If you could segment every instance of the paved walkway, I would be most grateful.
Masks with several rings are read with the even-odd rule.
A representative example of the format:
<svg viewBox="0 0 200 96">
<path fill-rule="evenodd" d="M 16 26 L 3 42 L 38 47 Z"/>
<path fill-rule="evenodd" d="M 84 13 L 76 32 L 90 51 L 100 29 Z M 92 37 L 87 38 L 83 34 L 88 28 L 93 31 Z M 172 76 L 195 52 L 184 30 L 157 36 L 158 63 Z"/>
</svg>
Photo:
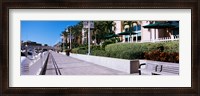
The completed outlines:
<svg viewBox="0 0 200 96">
<path fill-rule="evenodd" d="M 55 60 L 62 75 L 112 75 L 127 74 L 127 73 L 119 71 L 105 67 L 101 66 L 91 63 L 87 62 L 77 59 L 61 54 L 51 51 L 50 54 L 52 54 L 52 55 Z M 55 69 L 52 62 L 54 61 L 50 60 L 52 58 L 49 58 L 47 68 L 46 75 L 55 75 Z"/>
</svg>

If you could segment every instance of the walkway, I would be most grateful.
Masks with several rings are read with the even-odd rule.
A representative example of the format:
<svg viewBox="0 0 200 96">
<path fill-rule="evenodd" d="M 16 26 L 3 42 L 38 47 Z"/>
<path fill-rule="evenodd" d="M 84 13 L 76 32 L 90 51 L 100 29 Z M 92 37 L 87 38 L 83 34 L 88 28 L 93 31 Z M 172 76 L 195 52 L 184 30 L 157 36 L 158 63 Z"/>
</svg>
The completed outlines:
<svg viewBox="0 0 200 96">
<path fill-rule="evenodd" d="M 105 67 L 101 66 L 91 63 L 76 59 L 69 56 L 68 56 L 51 51 L 50 54 L 52 54 L 53 58 L 54 58 L 56 63 L 57 63 L 58 68 L 62 75 L 111 75 L 128 74 L 120 71 L 115 70 Z M 53 60 L 51 56 L 50 55 L 47 66 L 46 75 L 56 75 L 55 70 L 55 68 L 52 62 L 53 62 Z"/>
</svg>

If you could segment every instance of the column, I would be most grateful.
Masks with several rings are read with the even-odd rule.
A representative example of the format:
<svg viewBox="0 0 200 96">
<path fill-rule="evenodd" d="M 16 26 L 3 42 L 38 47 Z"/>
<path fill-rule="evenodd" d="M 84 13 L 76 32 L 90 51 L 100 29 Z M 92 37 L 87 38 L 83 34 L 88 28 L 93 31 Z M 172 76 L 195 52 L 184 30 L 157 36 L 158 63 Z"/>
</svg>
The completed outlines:
<svg viewBox="0 0 200 96">
<path fill-rule="evenodd" d="M 151 29 L 151 41 L 154 42 L 155 42 L 155 29 Z"/>
</svg>

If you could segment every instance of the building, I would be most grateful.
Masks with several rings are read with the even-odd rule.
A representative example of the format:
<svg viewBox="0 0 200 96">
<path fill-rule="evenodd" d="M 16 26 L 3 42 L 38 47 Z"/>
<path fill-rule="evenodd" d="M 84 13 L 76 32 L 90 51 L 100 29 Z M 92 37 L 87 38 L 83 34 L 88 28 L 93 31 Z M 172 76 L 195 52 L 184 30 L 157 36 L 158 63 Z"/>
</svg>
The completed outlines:
<svg viewBox="0 0 200 96">
<path fill-rule="evenodd" d="M 120 36 L 121 41 L 124 42 L 155 42 L 166 41 L 175 40 L 179 40 L 179 22 L 177 21 L 133 21 L 133 26 L 132 28 L 128 28 L 131 26 L 127 25 L 124 25 L 123 22 L 125 21 L 121 21 L 121 27 L 116 26 L 117 27 L 116 29 L 118 28 L 119 29 L 121 28 L 121 32 L 124 32 L 128 30 L 126 29 L 131 29 L 136 33 L 138 34 L 133 35 L 132 34 L 130 38 L 130 35 L 126 35 Z M 166 22 L 175 26 L 177 27 L 173 28 L 169 28 L 171 27 L 167 28 L 168 27 L 164 28 L 145 28 L 143 27 L 151 24 L 160 23 L 166 23 Z M 115 32 L 117 34 L 120 32 L 116 30 Z M 120 23 L 120 21 L 116 21 L 114 22 L 118 22 L 119 25 Z"/>
<path fill-rule="evenodd" d="M 57 42 L 59 43 L 56 43 L 53 47 L 56 52 L 57 50 L 57 52 L 62 50 L 62 45 L 61 47 L 62 43 L 61 42 Z"/>
<path fill-rule="evenodd" d="M 52 50 L 54 49 L 50 46 L 42 46 L 42 44 L 35 42 L 31 41 L 27 41 L 25 42 L 21 41 L 21 50 L 26 50 L 27 49 L 31 51 L 32 50 Z"/>
<path fill-rule="evenodd" d="M 141 42 L 155 42 L 166 41 L 175 40 L 179 40 L 179 21 L 141 21 Z M 144 26 L 155 24 L 158 23 L 164 24 L 168 23 L 177 27 L 169 28 L 171 27 L 161 28 L 145 28 Z"/>
<path fill-rule="evenodd" d="M 122 43 L 129 42 L 129 43 L 134 42 L 138 43 L 145 42 L 159 42 L 164 41 L 179 40 L 179 21 L 130 21 L 132 22 L 131 26 L 123 23 L 126 21 L 113 21 L 115 26 L 113 27 L 112 28 L 112 29 L 115 33 L 116 34 L 130 30 L 134 30 L 133 31 L 138 34 L 131 35 L 121 35 L 119 36 L 120 40 Z M 158 23 L 169 23 L 176 26 L 175 28 L 144 28 L 144 26 L 151 25 L 151 24 L 155 24 Z M 87 42 L 88 35 L 87 30 L 83 28 L 82 31 L 82 44 L 87 44 L 88 40 Z M 96 43 L 96 41 L 91 39 L 91 43 Z M 92 30 L 91 33 L 92 35 Z"/>
</svg>

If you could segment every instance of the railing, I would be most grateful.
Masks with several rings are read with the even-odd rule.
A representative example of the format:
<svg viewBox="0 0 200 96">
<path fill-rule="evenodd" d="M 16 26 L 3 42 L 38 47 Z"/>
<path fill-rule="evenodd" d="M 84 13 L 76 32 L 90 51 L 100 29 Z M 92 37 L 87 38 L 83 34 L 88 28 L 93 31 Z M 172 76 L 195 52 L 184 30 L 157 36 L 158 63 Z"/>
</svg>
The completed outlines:
<svg viewBox="0 0 200 96">
<path fill-rule="evenodd" d="M 173 36 L 173 38 L 169 37 L 157 38 L 159 39 L 151 40 L 144 40 L 138 43 L 149 42 L 165 42 L 172 41 L 179 40 L 179 36 Z"/>
</svg>

